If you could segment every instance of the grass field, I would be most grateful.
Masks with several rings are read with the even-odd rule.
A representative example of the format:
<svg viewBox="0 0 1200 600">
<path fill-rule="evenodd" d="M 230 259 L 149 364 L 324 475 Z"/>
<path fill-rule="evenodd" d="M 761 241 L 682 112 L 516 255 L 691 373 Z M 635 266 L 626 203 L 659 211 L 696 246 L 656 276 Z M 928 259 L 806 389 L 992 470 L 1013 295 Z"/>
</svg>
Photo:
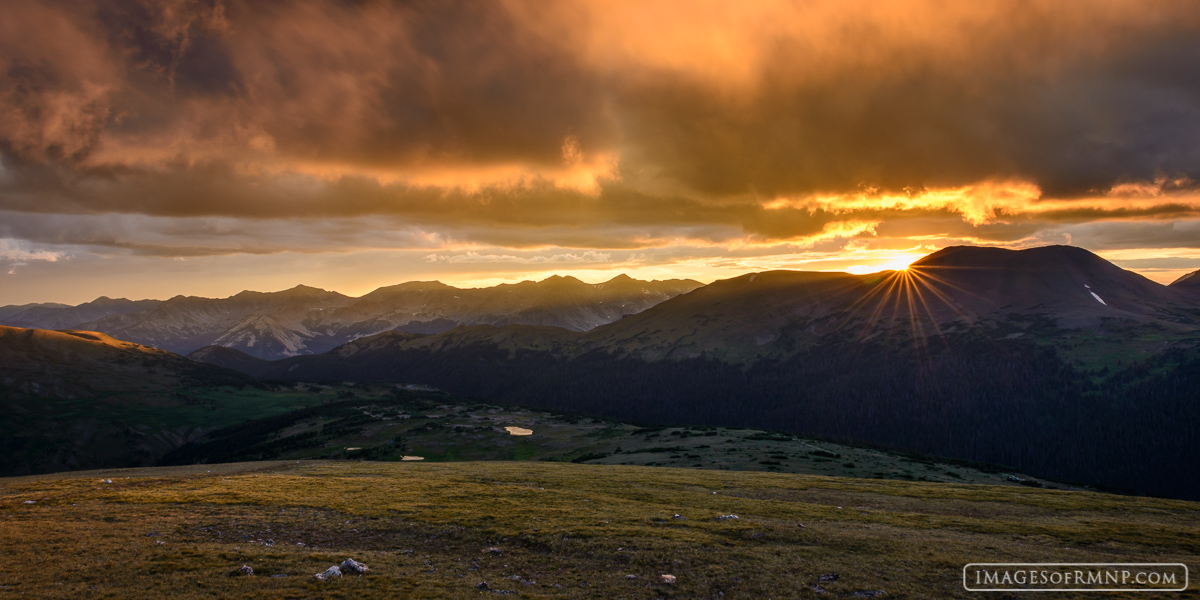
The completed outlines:
<svg viewBox="0 0 1200 600">
<path fill-rule="evenodd" d="M 1194 569 L 1200 562 L 1200 505 L 1188 502 L 1024 487 L 840 478 L 797 474 L 541 462 L 478 462 L 434 463 L 287 461 L 72 473 L 0 479 L 0 598 L 482 598 L 505 592 L 525 598 L 824 598 L 847 597 L 928 598 L 1005 597 L 1001 594 L 969 594 L 961 587 L 962 567 L 969 562 L 1184 562 Z M 372 568 L 369 575 L 319 582 L 311 576 L 351 556 Z M 664 573 L 678 577 L 674 585 L 657 582 Z M 243 564 L 254 568 L 253 576 L 236 574 Z M 1169 597 L 1198 597 L 1195 583 L 1189 592 Z"/>
</svg>

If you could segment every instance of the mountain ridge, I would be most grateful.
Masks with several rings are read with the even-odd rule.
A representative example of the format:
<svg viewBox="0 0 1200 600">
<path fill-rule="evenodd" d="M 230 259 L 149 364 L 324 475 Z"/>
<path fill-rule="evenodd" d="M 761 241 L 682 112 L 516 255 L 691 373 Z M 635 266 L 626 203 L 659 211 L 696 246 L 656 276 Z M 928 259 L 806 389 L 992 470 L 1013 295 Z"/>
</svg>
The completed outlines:
<svg viewBox="0 0 1200 600">
<path fill-rule="evenodd" d="M 1086 251 L 1054 247 L 1005 253 L 954 248 L 902 270 L 870 274 L 770 271 L 721 280 L 586 332 L 522 325 L 460 327 L 425 335 L 388 333 L 351 341 L 330 352 L 265 362 L 224 356 L 258 378 L 318 383 L 356 381 L 427 384 L 456 394 L 545 409 L 601 415 L 647 423 L 764 427 L 829 439 L 1006 465 L 1040 476 L 1086 481 L 1182 497 L 1200 497 L 1200 474 L 1189 459 L 1200 419 L 1193 386 L 1200 373 L 1200 299 L 1125 271 Z"/>
<path fill-rule="evenodd" d="M 592 285 L 573 277 L 554 276 L 541 281 L 527 281 L 484 288 L 458 288 L 435 281 L 408 282 L 379 288 L 357 298 L 301 284 L 278 292 L 243 291 L 223 299 L 178 295 L 163 301 L 112 301 L 103 297 L 77 307 L 53 306 L 0 307 L 0 323 L 38 328 L 49 323 L 58 329 L 72 327 L 102 331 L 125 339 L 185 354 L 214 344 L 241 350 L 254 357 L 270 359 L 324 352 L 354 339 L 395 329 L 435 334 L 460 325 L 494 325 L 521 324 L 562 327 L 582 332 L 701 286 L 699 282 L 681 279 L 641 281 L 627 276 Z"/>
</svg>

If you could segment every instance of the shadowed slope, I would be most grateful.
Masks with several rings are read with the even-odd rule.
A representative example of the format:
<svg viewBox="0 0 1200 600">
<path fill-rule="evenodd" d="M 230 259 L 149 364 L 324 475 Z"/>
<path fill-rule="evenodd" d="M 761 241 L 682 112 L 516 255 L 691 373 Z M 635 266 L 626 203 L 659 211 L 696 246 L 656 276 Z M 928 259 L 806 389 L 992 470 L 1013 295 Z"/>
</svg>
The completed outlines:
<svg viewBox="0 0 1200 600">
<path fill-rule="evenodd" d="M 0 326 L 0 375 L 6 399 L 28 397 L 73 398 L 103 393 L 139 391 L 155 391 L 168 392 L 177 386 L 201 383 L 220 385 L 244 385 L 253 381 L 239 373 L 195 362 L 169 352 L 115 339 L 103 333 L 71 330 L 51 331 Z"/>
<path fill-rule="evenodd" d="M 1200 295 L 1200 271 L 1195 271 L 1183 276 L 1171 283 L 1169 287 L 1185 293 Z"/>
</svg>

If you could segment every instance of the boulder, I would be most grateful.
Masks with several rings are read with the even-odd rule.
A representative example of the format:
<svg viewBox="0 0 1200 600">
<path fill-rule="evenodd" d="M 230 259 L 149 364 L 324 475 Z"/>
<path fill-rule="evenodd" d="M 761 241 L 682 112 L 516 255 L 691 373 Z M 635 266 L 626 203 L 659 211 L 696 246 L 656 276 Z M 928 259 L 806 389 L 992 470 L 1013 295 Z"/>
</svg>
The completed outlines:
<svg viewBox="0 0 1200 600">
<path fill-rule="evenodd" d="M 347 558 L 340 566 L 340 570 L 345 573 L 352 573 L 360 575 L 364 575 L 368 573 L 369 569 L 366 565 L 351 558 Z"/>
<path fill-rule="evenodd" d="M 244 575 L 254 575 L 254 569 L 248 565 L 242 565 L 238 570 Z"/>
<path fill-rule="evenodd" d="M 659 578 L 659 583 L 671 585 L 676 583 L 676 576 L 669 574 L 662 574 Z"/>
<path fill-rule="evenodd" d="M 339 567 L 335 565 L 323 572 L 315 575 L 313 577 L 319 581 L 326 581 L 332 578 L 341 577 L 342 573 Z"/>
</svg>

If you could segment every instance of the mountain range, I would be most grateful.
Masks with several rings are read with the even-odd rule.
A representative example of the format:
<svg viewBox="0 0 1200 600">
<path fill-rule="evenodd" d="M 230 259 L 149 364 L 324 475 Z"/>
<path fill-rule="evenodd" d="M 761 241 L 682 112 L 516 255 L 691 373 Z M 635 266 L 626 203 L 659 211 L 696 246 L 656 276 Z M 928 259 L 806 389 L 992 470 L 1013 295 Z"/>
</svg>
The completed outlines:
<svg viewBox="0 0 1200 600">
<path fill-rule="evenodd" d="M 1031 475 L 1172 497 L 1200 498 L 1200 467 L 1194 459 L 1200 439 L 1200 301 L 1194 274 L 1165 287 L 1077 247 L 1052 246 L 1019 251 L 973 247 L 949 247 L 915 262 L 908 269 L 867 275 L 785 271 L 748 274 L 702 286 L 691 282 L 639 282 L 623 277 L 594 286 L 566 277 L 473 291 L 431 283 L 402 284 L 356 298 L 306 287 L 270 294 L 247 292 L 225 299 L 178 298 L 98 319 L 112 330 L 161 339 L 186 347 L 221 340 L 180 357 L 145 358 L 157 350 L 128 347 L 84 370 L 103 380 L 108 361 L 123 379 L 109 387 L 137 386 L 139 371 L 162 386 L 158 402 L 252 410 L 257 385 L 296 391 L 348 381 L 435 386 L 453 394 L 565 413 L 602 416 L 651 425 L 678 424 L 769 429 L 807 437 L 1005 466 Z M 11 410 L 34 404 L 30 381 L 68 396 L 76 391 L 53 374 L 85 354 L 42 355 L 22 337 L 89 341 L 112 347 L 122 344 L 100 334 L 77 332 L 7 334 L 8 358 L 26 366 L 4 379 L 6 398 L 29 397 Z M 197 379 L 224 380 L 242 392 L 211 391 L 198 395 L 181 390 Z M 256 357 L 238 348 L 262 348 L 268 339 L 277 347 Z M 107 399 L 122 396 L 96 388 Z"/>
<path fill-rule="evenodd" d="M 919 347 L 946 343 L 947 336 L 966 334 L 1006 340 L 1024 339 L 1054 345 L 1098 365 L 1123 353 L 1156 353 L 1167 347 L 1188 346 L 1200 339 L 1200 297 L 1194 293 L 1191 276 L 1167 287 L 1120 268 L 1085 250 L 1066 246 L 1050 246 L 1019 251 L 976 247 L 951 247 L 918 260 L 905 270 L 862 275 L 834 272 L 769 271 L 717 281 L 608 323 L 586 330 L 531 324 L 461 326 L 441 331 L 393 330 L 355 340 L 324 354 L 271 363 L 248 361 L 217 348 L 201 349 L 192 358 L 246 362 L 260 376 L 279 377 L 299 364 L 307 374 L 324 362 L 349 359 L 349 364 L 363 364 L 376 354 L 407 350 L 441 352 L 486 345 L 506 352 L 543 351 L 568 359 L 593 353 L 651 361 L 709 358 L 739 365 L 766 359 L 787 359 L 825 340 L 906 342 Z M 1090 340 L 1084 348 L 1077 343 L 1082 337 Z"/>
<path fill-rule="evenodd" d="M 1052 246 L 1019 251 L 973 247 L 946 248 L 912 264 L 908 269 L 867 275 L 781 271 L 750 274 L 718 281 L 586 332 L 532 325 L 464 326 L 437 333 L 386 332 L 352 341 L 325 353 L 266 362 L 227 348 L 204 348 L 190 357 L 271 381 L 383 381 L 428 384 L 458 394 L 552 410 L 605 415 L 634 421 L 771 428 L 805 435 L 1006 465 L 1034 474 L 1169 495 L 1200 495 L 1200 470 L 1193 459 L 1200 435 L 1200 298 L 1183 281 L 1168 287 L 1118 267 L 1083 249 Z"/>
<path fill-rule="evenodd" d="M 642 281 L 622 275 L 601 284 L 588 284 L 574 278 L 555 276 L 539 282 L 529 281 L 486 288 L 462 289 L 436 282 L 412 282 L 381 288 L 358 298 L 302 285 L 280 292 L 266 293 L 246 291 L 227 298 L 213 299 L 180 295 L 165 301 L 102 298 L 76 306 L 45 304 L 0 307 L 0 325 L 42 329 L 78 329 L 102 332 L 129 341 L 184 354 L 209 345 L 236 349 L 253 357 L 270 359 L 323 352 L 361 337 L 392 330 L 427 334 L 445 331 L 461 325 L 529 324 L 584 331 L 642 310 L 702 285 L 692 280 Z"/>
</svg>

